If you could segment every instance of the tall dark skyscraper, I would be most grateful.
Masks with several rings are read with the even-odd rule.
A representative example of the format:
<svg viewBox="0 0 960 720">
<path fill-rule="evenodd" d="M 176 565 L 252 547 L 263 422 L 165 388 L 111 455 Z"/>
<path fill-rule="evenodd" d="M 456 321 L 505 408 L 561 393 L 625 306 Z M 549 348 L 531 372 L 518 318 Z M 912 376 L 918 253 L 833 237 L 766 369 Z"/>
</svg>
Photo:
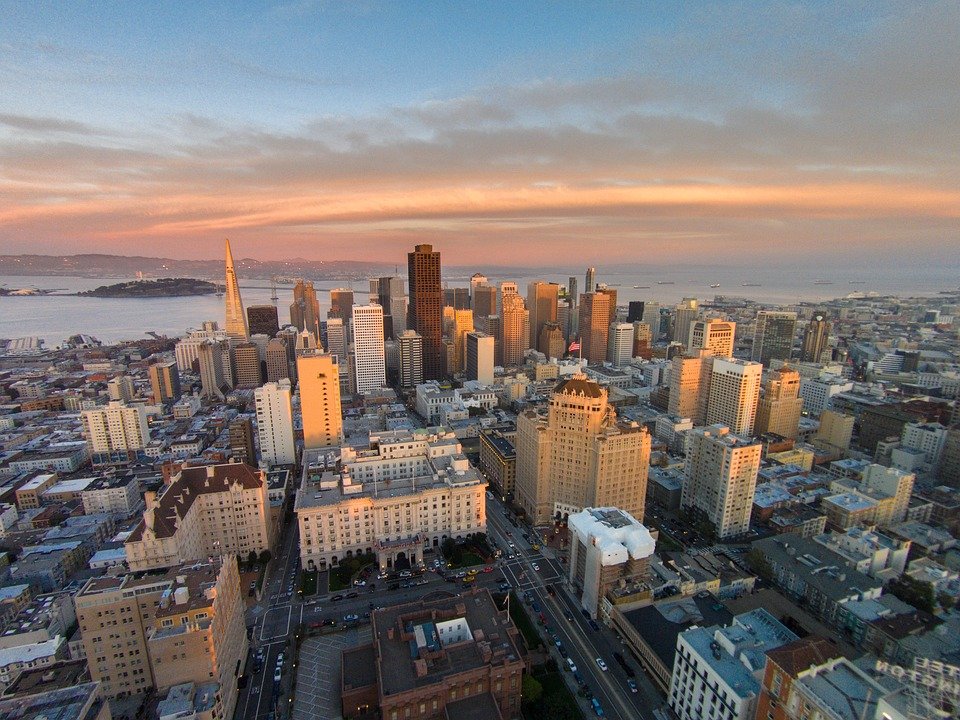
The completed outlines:
<svg viewBox="0 0 960 720">
<path fill-rule="evenodd" d="M 585 284 L 584 293 L 590 293 L 595 292 L 596 288 L 596 271 L 594 267 L 590 267 L 586 269 L 585 278 Z"/>
<path fill-rule="evenodd" d="M 775 311 L 760 310 L 757 315 L 751 359 L 768 367 L 771 359 L 789 360 L 791 357 L 797 316 L 797 312 Z"/>
<path fill-rule="evenodd" d="M 444 291 L 444 304 L 455 309 L 471 309 L 470 296 L 469 288 L 446 288 Z"/>
<path fill-rule="evenodd" d="M 434 252 L 432 245 L 416 245 L 414 252 L 408 253 L 408 289 L 409 299 L 407 328 L 417 332 L 423 339 L 423 358 L 424 380 L 443 378 L 444 360 L 444 350 L 442 344 L 442 335 L 443 291 L 441 283 L 441 264 L 439 252 Z"/>
<path fill-rule="evenodd" d="M 250 335 L 263 334 L 272 338 L 279 332 L 278 315 L 277 308 L 272 305 L 257 305 L 247 307 L 247 312 L 248 324 Z"/>
<path fill-rule="evenodd" d="M 316 339 L 320 337 L 319 303 L 313 283 L 302 279 L 297 281 L 294 291 L 294 301 L 290 307 L 291 323 L 299 330 L 307 330 L 313 334 Z"/>
<path fill-rule="evenodd" d="M 629 301 L 628 306 L 627 322 L 631 323 L 639 321 L 643 321 L 643 317 L 645 304 L 644 301 Z"/>
<path fill-rule="evenodd" d="M 818 313 L 811 319 L 804 332 L 800 361 L 813 362 L 820 362 L 822 354 L 826 348 L 831 328 L 831 322 L 822 314 Z"/>
</svg>

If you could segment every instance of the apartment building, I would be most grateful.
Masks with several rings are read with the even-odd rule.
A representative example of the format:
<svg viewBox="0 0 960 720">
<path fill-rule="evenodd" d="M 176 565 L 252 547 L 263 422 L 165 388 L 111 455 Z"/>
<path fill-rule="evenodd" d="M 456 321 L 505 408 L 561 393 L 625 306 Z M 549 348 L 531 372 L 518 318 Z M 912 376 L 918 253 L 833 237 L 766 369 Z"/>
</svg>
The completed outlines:
<svg viewBox="0 0 960 720">
<path fill-rule="evenodd" d="M 85 514 L 108 514 L 126 518 L 133 514 L 141 505 L 141 494 L 140 483 L 136 476 L 130 474 L 111 477 L 104 477 L 96 478 L 82 490 L 80 494 Z"/>
<path fill-rule="evenodd" d="M 342 558 L 365 553 L 375 553 L 382 569 L 422 561 L 425 547 L 438 547 L 445 538 L 459 538 L 486 530 L 485 500 L 486 482 L 470 464 L 454 434 L 433 428 L 411 432 L 404 430 L 371 433 L 368 447 L 309 451 L 305 453 L 303 475 L 295 506 L 300 530 L 302 566 L 306 568 L 325 568 L 337 565 Z"/>
<path fill-rule="evenodd" d="M 259 553 L 272 547 L 272 528 L 266 476 L 264 472 L 239 462 L 216 465 L 183 468 L 156 496 L 147 492 L 144 516 L 125 543 L 128 566 L 134 571 L 168 567 L 213 556 L 228 555 L 246 556 L 250 551 Z"/>
</svg>

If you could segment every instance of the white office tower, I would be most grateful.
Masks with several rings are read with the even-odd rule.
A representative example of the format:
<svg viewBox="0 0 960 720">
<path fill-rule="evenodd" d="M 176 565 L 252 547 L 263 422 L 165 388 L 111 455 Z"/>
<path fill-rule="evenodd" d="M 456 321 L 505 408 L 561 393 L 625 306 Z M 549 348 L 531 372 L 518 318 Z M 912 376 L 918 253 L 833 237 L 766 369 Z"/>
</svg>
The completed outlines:
<svg viewBox="0 0 960 720">
<path fill-rule="evenodd" d="M 401 387 L 411 388 L 423 383 L 423 337 L 412 330 L 406 330 L 398 336 L 397 343 L 399 350 L 399 375 Z"/>
<path fill-rule="evenodd" d="M 608 347 L 607 360 L 613 365 L 618 367 L 628 365 L 633 357 L 633 337 L 634 329 L 632 323 L 612 323 L 610 327 L 608 341 Z"/>
<path fill-rule="evenodd" d="M 739 435 L 750 436 L 753 432 L 760 391 L 763 366 L 759 363 L 741 360 L 714 358 L 710 375 L 709 390 L 705 423 L 709 425 L 720 424 L 728 426 L 731 432 Z"/>
<path fill-rule="evenodd" d="M 681 505 L 692 510 L 712 523 L 717 537 L 721 539 L 741 534 L 748 530 L 763 444 L 731 434 L 730 429 L 722 425 L 713 425 L 709 427 L 695 429 L 687 433 L 687 455 L 685 463 Z"/>
<path fill-rule="evenodd" d="M 276 382 L 269 383 L 257 388 L 254 393 L 261 463 L 267 466 L 296 464 L 296 447 L 294 438 L 291 396 L 291 385 L 289 379 L 284 378 Z"/>
<path fill-rule="evenodd" d="M 339 362 L 346 363 L 346 332 L 342 318 L 328 318 L 326 322 L 326 349 L 329 354 L 335 356 Z"/>
<path fill-rule="evenodd" d="M 465 375 L 467 380 L 475 380 L 486 385 L 492 385 L 494 380 L 494 369 L 495 341 L 493 337 L 481 332 L 471 332 L 466 335 L 466 348 Z"/>
<path fill-rule="evenodd" d="M 352 309 L 352 322 L 354 345 L 354 359 L 356 392 L 360 394 L 383 387 L 386 383 L 385 351 L 383 325 L 383 308 L 377 304 L 354 305 Z"/>
<path fill-rule="evenodd" d="M 688 350 L 704 349 L 708 350 L 715 356 L 721 358 L 728 358 L 733 356 L 736 323 L 718 319 L 697 320 L 690 325 L 690 334 L 687 344 Z"/>
</svg>

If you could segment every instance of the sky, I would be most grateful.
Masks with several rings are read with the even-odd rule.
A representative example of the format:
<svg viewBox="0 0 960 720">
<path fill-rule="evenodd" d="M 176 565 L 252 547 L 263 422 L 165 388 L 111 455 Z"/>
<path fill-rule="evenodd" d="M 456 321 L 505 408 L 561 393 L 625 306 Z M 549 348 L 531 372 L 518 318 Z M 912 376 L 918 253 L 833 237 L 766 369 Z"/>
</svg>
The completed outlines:
<svg viewBox="0 0 960 720">
<path fill-rule="evenodd" d="M 706 261 L 722 264 L 959 263 L 960 220 L 960 2 L 647 3 L 643 2 L 396 2 L 304 0 L 285 2 L 0 2 L 0 253 L 67 254 L 89 252 L 193 258 L 217 258 L 228 236 L 238 257 L 396 261 L 417 242 L 433 243 L 451 264 L 631 264 Z"/>
</svg>

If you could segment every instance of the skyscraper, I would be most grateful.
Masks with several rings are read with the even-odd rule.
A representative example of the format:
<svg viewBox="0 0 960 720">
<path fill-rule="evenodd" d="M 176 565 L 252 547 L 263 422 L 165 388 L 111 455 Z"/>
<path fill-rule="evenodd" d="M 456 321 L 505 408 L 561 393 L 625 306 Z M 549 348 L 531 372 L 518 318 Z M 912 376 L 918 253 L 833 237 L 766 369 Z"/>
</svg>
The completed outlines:
<svg viewBox="0 0 960 720">
<path fill-rule="evenodd" d="M 504 366 L 503 357 L 503 349 L 501 333 L 501 327 L 502 323 L 499 315 L 492 315 L 487 318 L 487 334 L 495 339 L 494 361 L 496 366 Z"/>
<path fill-rule="evenodd" d="M 273 305 L 257 305 L 247 307 L 248 328 L 250 335 L 262 334 L 272 338 L 279 332 L 279 325 L 277 308 Z"/>
<path fill-rule="evenodd" d="M 234 262 L 228 238 L 225 242 L 225 295 L 226 331 L 231 338 L 243 341 L 247 340 L 249 336 L 248 328 L 234 266 Z"/>
<path fill-rule="evenodd" d="M 806 362 L 820 362 L 827 345 L 831 328 L 831 324 L 822 313 L 816 313 L 804 330 L 800 360 Z"/>
<path fill-rule="evenodd" d="M 151 365 L 149 371 L 152 393 L 154 402 L 159 403 L 179 400 L 182 394 L 178 367 L 175 360 Z"/>
<path fill-rule="evenodd" d="M 276 382 L 285 378 L 290 378 L 290 363 L 287 342 L 284 338 L 275 338 L 268 341 L 266 352 L 266 378 L 268 382 Z"/>
<path fill-rule="evenodd" d="M 243 342 L 234 347 L 235 361 L 235 366 L 237 381 L 237 387 L 249 389 L 258 387 L 262 382 L 260 355 L 258 346 L 251 342 Z"/>
<path fill-rule="evenodd" d="M 719 540 L 748 531 L 762 449 L 761 442 L 746 440 L 731 434 L 729 428 L 718 424 L 710 427 L 694 429 L 688 433 L 688 449 L 684 471 L 685 477 L 681 497 L 681 505 L 711 522 Z"/>
<path fill-rule="evenodd" d="M 709 425 L 721 424 L 729 427 L 731 432 L 738 435 L 749 436 L 753 433 L 761 383 L 762 367 L 759 363 L 732 359 L 713 358 L 711 369 L 705 423 Z"/>
<path fill-rule="evenodd" d="M 674 356 L 671 362 L 670 385 L 670 391 L 668 403 L 668 411 L 670 415 L 690 419 L 697 423 L 702 423 L 702 416 L 705 412 L 706 401 L 700 397 L 707 392 L 707 388 L 703 387 L 703 364 L 713 362 L 708 350 L 701 350 L 686 354 Z"/>
<path fill-rule="evenodd" d="M 299 278 L 293 290 L 294 301 L 290 307 L 290 313 L 291 323 L 301 331 L 306 330 L 312 333 L 318 341 L 320 337 L 320 314 L 319 303 L 313 283 Z"/>
<path fill-rule="evenodd" d="M 593 292 L 582 293 L 580 300 L 579 324 L 581 340 L 581 356 L 591 364 L 600 364 L 606 359 L 610 321 L 609 295 Z"/>
<path fill-rule="evenodd" d="M 796 439 L 804 400 L 799 396 L 800 378 L 799 372 L 786 368 L 771 373 L 764 385 L 763 397 L 759 400 L 755 425 L 755 434 L 775 433 L 788 438 Z"/>
<path fill-rule="evenodd" d="M 345 335 L 348 346 L 352 338 L 352 333 L 353 329 L 351 323 L 352 313 L 352 309 L 354 302 L 354 294 L 352 289 L 346 288 L 337 288 L 330 291 L 331 301 L 331 306 L 327 314 L 328 318 L 338 318 L 342 320 L 345 330 Z"/>
<path fill-rule="evenodd" d="M 568 323 L 563 327 L 567 337 L 570 338 L 576 337 L 579 333 L 579 318 L 578 307 L 579 299 L 577 278 L 571 275 L 568 279 L 567 296 L 569 307 Z"/>
<path fill-rule="evenodd" d="M 628 301 L 628 309 L 627 322 L 632 323 L 638 321 L 643 321 L 645 303 L 642 301 Z"/>
<path fill-rule="evenodd" d="M 399 377 L 401 388 L 411 388 L 423 383 L 423 347 L 422 336 L 411 330 L 406 330 L 398 337 L 397 341 L 399 352 Z"/>
<path fill-rule="evenodd" d="M 556 323 L 559 294 L 559 285 L 536 280 L 528 284 L 527 301 L 526 306 L 529 313 L 529 320 L 530 332 L 529 347 L 538 347 L 539 338 L 545 323 Z"/>
<path fill-rule="evenodd" d="M 329 318 L 326 322 L 326 336 L 327 340 L 326 351 L 334 355 L 339 359 L 346 359 L 347 342 L 346 337 L 345 323 L 343 319 L 339 318 Z"/>
<path fill-rule="evenodd" d="M 634 331 L 633 338 L 633 357 L 649 360 L 652 358 L 652 334 L 651 329 L 648 323 L 640 321 L 634 321 L 633 326 Z"/>
<path fill-rule="evenodd" d="M 407 298 L 403 279 L 398 276 L 385 276 L 371 282 L 371 301 L 376 300 L 384 310 L 385 320 L 385 329 L 390 328 L 390 334 L 385 333 L 385 337 L 397 338 L 406 328 Z M 376 282 L 376 296 L 373 295 L 372 285 Z"/>
<path fill-rule="evenodd" d="M 634 328 L 632 324 L 628 323 L 619 323 L 615 322 L 610 325 L 608 345 L 607 361 L 616 367 L 620 367 L 629 364 L 633 355 L 633 340 Z"/>
<path fill-rule="evenodd" d="M 335 356 L 314 352 L 297 357 L 297 369 L 305 449 L 323 448 L 338 445 L 342 439 L 342 417 L 340 391 L 340 377 L 339 368 Z"/>
<path fill-rule="evenodd" d="M 609 325 L 616 321 L 617 311 L 617 290 L 604 285 L 602 285 L 595 291 L 608 296 L 609 300 Z"/>
<path fill-rule="evenodd" d="M 470 309 L 470 293 L 468 288 L 444 288 L 444 304 L 457 310 Z"/>
<path fill-rule="evenodd" d="M 696 320 L 691 324 L 689 338 L 686 343 L 689 350 L 705 349 L 710 350 L 713 355 L 719 357 L 733 357 L 736 323 L 718 319 Z"/>
<path fill-rule="evenodd" d="M 566 347 L 565 336 L 561 324 L 551 322 L 544 325 L 541 331 L 537 347 L 538 351 L 544 354 L 548 360 L 552 358 L 560 359 L 565 355 Z"/>
<path fill-rule="evenodd" d="M 501 317 L 501 331 L 500 338 L 503 356 L 503 365 L 508 366 L 522 365 L 525 351 L 528 347 L 529 317 L 528 310 L 525 308 L 523 298 L 515 292 L 507 292 L 502 294 L 502 301 L 503 309 Z"/>
<path fill-rule="evenodd" d="M 772 311 L 761 310 L 757 314 L 751 359 L 768 367 L 771 359 L 789 360 L 791 357 L 797 316 L 796 312 Z"/>
<path fill-rule="evenodd" d="M 296 463 L 296 447 L 294 438 L 291 396 L 291 384 L 287 378 L 275 383 L 268 383 L 256 389 L 254 393 L 261 461 L 268 466 L 279 465 L 291 465 Z"/>
<path fill-rule="evenodd" d="M 689 341 L 690 326 L 695 321 L 699 311 L 698 306 L 698 300 L 695 298 L 683 298 L 681 302 L 675 307 L 674 312 L 671 335 L 671 340 L 685 344 Z"/>
<path fill-rule="evenodd" d="M 584 293 L 592 293 L 596 291 L 596 271 L 594 267 L 588 267 L 585 274 L 585 282 Z"/>
<path fill-rule="evenodd" d="M 606 389 L 579 373 L 558 384 L 551 395 L 546 419 L 535 410 L 526 410 L 518 416 L 516 445 L 517 461 L 516 491 L 518 500 L 535 524 L 546 522 L 558 515 L 578 512 L 585 507 L 616 506 L 643 521 L 651 443 L 650 435 L 644 427 L 636 423 L 619 422 L 613 409 L 608 402 Z"/>
<path fill-rule="evenodd" d="M 469 333 L 474 331 L 473 312 L 468 309 L 459 309 L 454 311 L 454 325 L 453 329 L 454 351 L 454 365 L 452 372 L 457 373 L 462 372 L 465 363 L 466 343 L 465 336 Z"/>
<path fill-rule="evenodd" d="M 377 304 L 353 305 L 352 310 L 352 320 L 354 343 L 354 359 L 356 392 L 360 394 L 383 387 L 386 383 L 385 355 L 383 325 L 383 308 Z"/>
<path fill-rule="evenodd" d="M 441 265 L 440 252 L 434 252 L 432 245 L 423 244 L 416 246 L 414 251 L 408 254 L 408 276 L 409 302 L 407 327 L 417 332 L 423 339 L 424 380 L 441 379 L 443 375 L 442 314 L 443 295 L 441 281 Z"/>
<path fill-rule="evenodd" d="M 232 386 L 232 381 L 228 382 L 225 377 L 224 352 L 229 358 L 229 340 L 222 341 L 207 339 L 199 345 L 198 350 L 199 371 L 203 396 L 209 399 L 221 399 L 225 397 L 224 390 Z"/>
<path fill-rule="evenodd" d="M 466 336 L 465 376 L 467 380 L 475 380 L 488 385 L 492 385 L 494 378 L 495 352 L 495 342 L 493 337 L 480 332 L 470 332 Z"/>
<path fill-rule="evenodd" d="M 479 330 L 493 334 L 491 330 L 487 327 L 487 318 L 492 315 L 497 315 L 497 291 L 495 287 L 487 284 L 479 284 L 473 288 L 472 301 L 474 316 L 474 325 Z"/>
<path fill-rule="evenodd" d="M 488 278 L 480 272 L 472 274 L 470 281 L 470 287 L 471 309 L 475 309 L 473 304 L 474 298 L 474 293 L 477 286 L 488 284 Z"/>
</svg>

